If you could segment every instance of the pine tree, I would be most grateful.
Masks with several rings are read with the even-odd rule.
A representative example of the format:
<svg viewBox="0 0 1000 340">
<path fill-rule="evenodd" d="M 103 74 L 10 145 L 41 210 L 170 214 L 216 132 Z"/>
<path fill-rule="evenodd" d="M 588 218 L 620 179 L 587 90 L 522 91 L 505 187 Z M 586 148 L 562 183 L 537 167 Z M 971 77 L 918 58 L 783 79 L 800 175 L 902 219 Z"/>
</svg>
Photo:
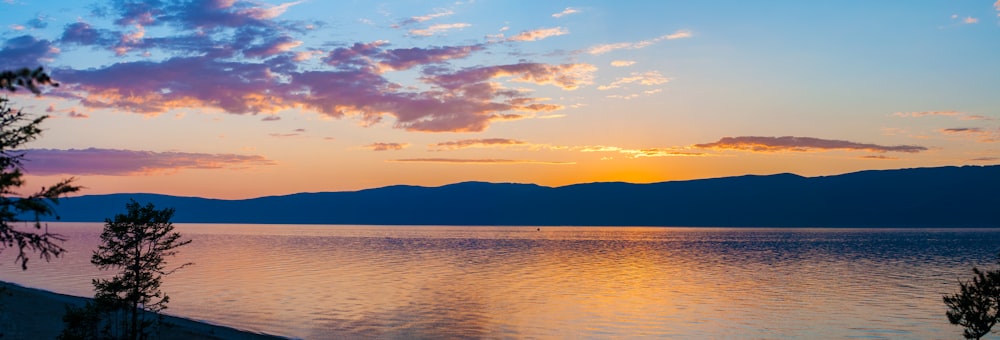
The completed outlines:
<svg viewBox="0 0 1000 340">
<path fill-rule="evenodd" d="M 949 310 L 945 313 L 950 323 L 964 327 L 963 336 L 967 339 L 979 339 L 989 333 L 994 325 L 1000 320 L 1000 269 L 985 272 L 973 267 L 974 276 L 971 281 L 960 282 L 960 292 L 953 295 L 947 295 L 942 298 Z"/>
<path fill-rule="evenodd" d="M 159 320 L 157 313 L 165 309 L 170 297 L 160 290 L 162 277 L 192 263 L 187 263 L 168 271 L 166 258 L 177 254 L 177 248 L 189 244 L 192 240 L 181 240 L 181 235 L 175 231 L 170 220 L 175 211 L 169 208 L 158 210 L 151 204 L 142 206 L 132 199 L 126 206 L 128 213 L 115 215 L 114 219 L 106 219 L 101 238 L 102 244 L 93 254 L 91 262 L 102 270 L 113 269 L 119 272 L 110 279 L 94 279 L 93 284 L 96 292 L 95 299 L 98 305 L 105 309 L 119 312 L 125 314 L 121 321 L 122 339 L 140 339 L 148 336 L 147 329 Z"/>
</svg>

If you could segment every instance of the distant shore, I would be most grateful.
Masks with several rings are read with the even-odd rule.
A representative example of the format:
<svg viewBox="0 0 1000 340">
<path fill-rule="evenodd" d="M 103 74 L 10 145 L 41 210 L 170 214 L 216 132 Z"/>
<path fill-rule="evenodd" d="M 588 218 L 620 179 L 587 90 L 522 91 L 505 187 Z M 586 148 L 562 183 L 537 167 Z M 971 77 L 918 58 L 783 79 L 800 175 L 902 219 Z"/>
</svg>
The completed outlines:
<svg viewBox="0 0 1000 340">
<path fill-rule="evenodd" d="M 4 290 L 0 299 L 0 331 L 3 339 L 55 339 L 64 327 L 62 320 L 66 304 L 82 306 L 89 298 L 65 295 L 27 287 L 0 281 L 0 290 Z M 228 327 L 210 324 L 180 317 L 166 316 L 166 320 L 174 326 L 164 329 L 159 339 L 168 340 L 215 339 L 258 339 L 262 340 L 285 339 L 281 337 L 244 331 Z"/>
</svg>

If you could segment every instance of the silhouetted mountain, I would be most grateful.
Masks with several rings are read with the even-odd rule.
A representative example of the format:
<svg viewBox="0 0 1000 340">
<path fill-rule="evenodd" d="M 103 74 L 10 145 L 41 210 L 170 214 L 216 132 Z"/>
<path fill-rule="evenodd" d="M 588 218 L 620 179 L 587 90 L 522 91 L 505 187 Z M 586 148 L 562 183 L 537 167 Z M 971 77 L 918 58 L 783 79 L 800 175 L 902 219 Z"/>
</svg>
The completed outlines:
<svg viewBox="0 0 1000 340">
<path fill-rule="evenodd" d="M 757 175 L 646 184 L 602 183 L 579 184 L 553 188 L 529 184 L 466 182 L 436 187 L 394 186 L 350 192 L 305 193 L 240 200 L 225 200 L 146 194 L 117 194 L 84 196 L 64 199 L 57 208 L 63 221 L 101 221 L 123 211 L 128 199 L 177 209 L 174 222 L 300 224 L 454 225 L 684 226 L 829 227 L 1000 227 L 1000 166 L 966 166 L 857 172 L 840 175 L 808 178 L 792 174 Z"/>
</svg>

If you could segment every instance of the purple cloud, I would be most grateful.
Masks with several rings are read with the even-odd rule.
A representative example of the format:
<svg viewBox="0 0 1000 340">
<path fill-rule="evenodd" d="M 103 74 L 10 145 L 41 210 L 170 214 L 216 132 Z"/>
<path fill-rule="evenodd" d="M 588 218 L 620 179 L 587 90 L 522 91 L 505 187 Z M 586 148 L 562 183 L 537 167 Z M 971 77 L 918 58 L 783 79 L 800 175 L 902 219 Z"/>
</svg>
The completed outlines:
<svg viewBox="0 0 1000 340">
<path fill-rule="evenodd" d="M 396 143 L 376 142 L 363 147 L 369 149 L 373 151 L 396 151 L 401 150 L 408 147 L 410 145 L 406 143 Z"/>
<path fill-rule="evenodd" d="M 431 148 L 436 151 L 461 149 L 475 147 L 505 146 L 518 145 L 524 145 L 528 143 L 518 140 L 502 138 L 489 138 L 487 139 L 469 139 L 443 142 L 430 145 Z"/>
<path fill-rule="evenodd" d="M 33 68 L 42 65 L 47 58 L 54 54 L 58 53 L 59 50 L 52 45 L 50 41 L 42 39 L 41 40 L 29 35 L 23 35 L 5 41 L 2 49 L 0 49 L 0 61 L 2 61 L 5 69 L 15 69 L 25 67 Z"/>
<path fill-rule="evenodd" d="M 848 141 L 819 139 L 810 137 L 794 137 L 790 136 L 776 137 L 742 136 L 738 137 L 725 137 L 716 142 L 703 144 L 697 144 L 693 147 L 711 149 L 724 149 L 759 152 L 798 151 L 843 150 L 881 152 L 900 152 L 913 153 L 927 151 L 926 147 L 911 145 L 887 146 L 872 144 L 857 143 Z"/>
<path fill-rule="evenodd" d="M 107 12 L 117 26 L 99 29 L 81 21 L 65 27 L 59 42 L 69 46 L 87 46 L 125 55 L 135 51 L 161 50 L 173 56 L 163 60 L 123 61 L 85 70 L 63 69 L 53 70 L 53 77 L 67 84 L 53 95 L 78 100 L 84 107 L 108 108 L 148 115 L 158 115 L 177 108 L 194 107 L 216 109 L 233 114 L 276 113 L 285 109 L 300 108 L 333 118 L 356 117 L 369 126 L 390 117 L 394 128 L 428 132 L 476 132 L 485 130 L 492 122 L 537 117 L 536 113 L 560 110 L 563 106 L 544 102 L 550 99 L 534 97 L 528 91 L 511 89 L 499 84 L 501 80 L 556 86 L 569 91 L 592 83 L 595 66 L 587 64 L 554 65 L 529 62 L 455 69 L 449 63 L 485 50 L 487 43 L 467 45 L 393 48 L 386 42 L 355 43 L 325 51 L 310 48 L 306 51 L 298 50 L 301 42 L 293 36 L 301 32 L 296 23 L 275 20 L 291 3 L 273 6 L 238 0 L 185 2 L 115 2 Z M 386 72 L 420 69 L 422 87 L 408 87 L 390 80 Z M 148 36 L 145 27 L 170 27 L 170 36 Z M 535 38 L 562 32 L 557 30 L 532 33 Z M 319 66 L 310 61 L 311 56 L 324 55 Z M 431 20 L 432 16 L 410 18 L 416 22 Z"/>
<path fill-rule="evenodd" d="M 185 169 L 241 169 L 258 166 L 275 165 L 275 162 L 258 155 L 212 154 L 173 152 L 161 152 L 109 149 L 88 148 L 63 150 L 53 149 L 33 149 L 25 150 L 29 158 L 25 165 L 26 173 L 33 175 L 90 175 L 123 176 L 145 175 L 166 172 L 173 172 Z"/>
</svg>

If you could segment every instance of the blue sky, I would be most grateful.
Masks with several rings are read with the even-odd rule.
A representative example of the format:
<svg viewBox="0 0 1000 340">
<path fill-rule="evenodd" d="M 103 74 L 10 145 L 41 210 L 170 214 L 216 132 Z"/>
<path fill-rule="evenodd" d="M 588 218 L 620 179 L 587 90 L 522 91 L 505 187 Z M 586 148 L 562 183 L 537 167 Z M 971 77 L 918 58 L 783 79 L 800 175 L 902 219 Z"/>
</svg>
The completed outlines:
<svg viewBox="0 0 1000 340">
<path fill-rule="evenodd" d="M 43 66 L 64 85 L 39 97 L 16 92 L 10 98 L 29 112 L 51 115 L 44 138 L 32 144 L 26 169 L 33 184 L 74 176 L 89 189 L 84 193 L 143 192 L 234 198 L 312 191 L 350 190 L 396 184 L 435 185 L 471 180 L 556 185 L 600 181 L 649 182 L 760 173 L 792 172 L 812 176 L 863 170 L 929 166 L 997 164 L 1000 159 L 1000 95 L 1000 43 L 1000 1 L 864 2 L 771 1 L 763 3 L 728 1 L 571 2 L 487 1 L 430 2 L 256 1 L 62 2 L 9 0 L 2 2 L 0 69 Z"/>
</svg>

